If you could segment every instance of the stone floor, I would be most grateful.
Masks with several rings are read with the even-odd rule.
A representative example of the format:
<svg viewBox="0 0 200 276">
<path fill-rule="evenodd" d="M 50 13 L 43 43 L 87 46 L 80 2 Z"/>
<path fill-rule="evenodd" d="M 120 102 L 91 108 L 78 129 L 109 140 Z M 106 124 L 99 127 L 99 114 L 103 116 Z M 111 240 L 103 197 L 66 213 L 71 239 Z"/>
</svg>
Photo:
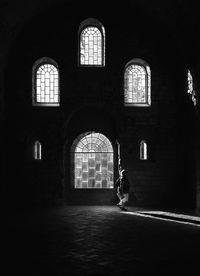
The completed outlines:
<svg viewBox="0 0 200 276">
<path fill-rule="evenodd" d="M 122 212 L 117 206 L 59 206 L 61 207 L 39 209 L 32 211 L 29 210 L 18 212 L 14 210 L 7 215 L 7 224 L 3 241 L 3 250 L 4 254 L 3 263 L 5 267 L 3 275 L 15 275 L 40 276 L 53 275 L 57 276 L 78 275 L 146 275 L 150 273 L 154 273 L 154 275 L 173 274 L 180 275 L 184 272 L 189 272 L 192 276 L 197 267 L 196 275 L 198 275 L 200 268 L 200 221 L 187 218 L 181 220 L 169 219 L 169 213 L 166 217 L 150 214 L 148 210 L 140 210 L 131 206 L 127 212 Z"/>
</svg>

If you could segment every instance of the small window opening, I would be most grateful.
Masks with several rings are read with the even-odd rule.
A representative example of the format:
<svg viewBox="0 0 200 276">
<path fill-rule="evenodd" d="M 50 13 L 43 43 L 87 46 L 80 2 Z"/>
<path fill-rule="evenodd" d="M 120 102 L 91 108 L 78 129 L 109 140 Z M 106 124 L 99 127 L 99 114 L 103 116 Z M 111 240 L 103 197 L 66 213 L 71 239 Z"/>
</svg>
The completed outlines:
<svg viewBox="0 0 200 276">
<path fill-rule="evenodd" d="M 140 144 L 140 160 L 147 160 L 147 145 L 146 141 L 142 140 Z"/>
<path fill-rule="evenodd" d="M 39 141 L 36 141 L 34 145 L 34 159 L 37 160 L 41 160 L 41 145 Z"/>
</svg>

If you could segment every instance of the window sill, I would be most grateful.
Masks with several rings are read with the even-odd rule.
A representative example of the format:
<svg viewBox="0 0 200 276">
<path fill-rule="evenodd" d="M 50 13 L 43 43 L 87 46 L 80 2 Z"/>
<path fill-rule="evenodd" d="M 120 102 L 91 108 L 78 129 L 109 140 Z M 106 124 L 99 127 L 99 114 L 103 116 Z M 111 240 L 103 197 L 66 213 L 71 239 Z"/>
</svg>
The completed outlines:
<svg viewBox="0 0 200 276">
<path fill-rule="evenodd" d="M 61 105 L 58 103 L 34 103 L 33 106 L 40 107 L 58 107 Z"/>
<path fill-rule="evenodd" d="M 125 103 L 124 106 L 127 107 L 151 107 L 151 105 L 149 104 L 143 103 L 139 104 L 141 103 L 129 103 L 131 104 Z"/>
</svg>

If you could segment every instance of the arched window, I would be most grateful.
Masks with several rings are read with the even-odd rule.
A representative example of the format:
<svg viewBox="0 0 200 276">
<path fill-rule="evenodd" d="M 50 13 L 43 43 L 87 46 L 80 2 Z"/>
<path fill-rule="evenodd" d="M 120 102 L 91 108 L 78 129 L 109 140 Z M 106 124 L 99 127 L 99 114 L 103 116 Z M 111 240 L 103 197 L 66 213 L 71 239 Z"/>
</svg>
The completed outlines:
<svg viewBox="0 0 200 276">
<path fill-rule="evenodd" d="M 33 105 L 38 106 L 59 106 L 60 99 L 59 96 L 59 76 L 58 67 L 56 63 L 56 62 L 49 58 L 43 58 L 37 61 L 36 61 L 33 67 Z"/>
<path fill-rule="evenodd" d="M 124 104 L 127 106 L 150 106 L 151 102 L 151 74 L 149 66 L 143 60 L 139 59 L 133 59 L 126 65 L 124 75 Z"/>
<path fill-rule="evenodd" d="M 39 141 L 35 141 L 34 146 L 34 159 L 37 160 L 41 160 L 41 143 Z"/>
<path fill-rule="evenodd" d="M 102 24 L 97 20 L 93 18 L 88 18 L 81 23 L 79 27 L 79 65 L 84 66 L 104 66 L 105 64 L 105 30 Z"/>
<path fill-rule="evenodd" d="M 140 160 L 147 160 L 147 144 L 145 140 L 142 140 L 140 143 Z"/>
<path fill-rule="evenodd" d="M 191 97 L 191 98 L 193 102 L 195 106 L 196 104 L 196 95 L 195 91 L 193 87 L 193 78 L 191 73 L 189 69 L 188 71 L 187 78 L 188 84 L 187 91 L 189 95 L 190 93 Z"/>
<path fill-rule="evenodd" d="M 83 189 L 81 188 L 90 189 L 101 189 L 103 188 L 108 189 L 113 188 L 113 148 L 111 142 L 103 134 L 94 132 L 89 132 L 81 135 L 75 140 L 71 149 L 71 153 L 73 168 L 72 167 L 74 183 L 73 186 L 77 189 Z"/>
</svg>

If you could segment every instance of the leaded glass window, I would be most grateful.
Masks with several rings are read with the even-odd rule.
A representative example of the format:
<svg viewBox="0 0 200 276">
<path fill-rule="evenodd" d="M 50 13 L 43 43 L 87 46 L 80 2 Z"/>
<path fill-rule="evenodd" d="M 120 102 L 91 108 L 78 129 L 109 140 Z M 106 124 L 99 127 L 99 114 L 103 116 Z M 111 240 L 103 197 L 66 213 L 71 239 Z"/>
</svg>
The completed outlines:
<svg viewBox="0 0 200 276">
<path fill-rule="evenodd" d="M 150 105 L 151 101 L 150 90 L 150 68 L 142 61 L 138 59 L 137 59 L 128 63 L 125 70 L 124 77 L 124 101 L 126 106 L 138 105 L 139 106 L 146 106 Z"/>
<path fill-rule="evenodd" d="M 79 39 L 80 47 L 79 52 L 80 50 L 79 56 L 80 60 L 79 61 L 80 65 L 93 66 L 104 66 L 105 64 L 105 30 L 102 24 L 97 20 L 93 18 L 90 18 L 85 20 L 80 24 L 79 31 Z"/>
<path fill-rule="evenodd" d="M 34 76 L 33 93 L 33 105 L 50 106 L 58 106 L 59 104 L 59 76 L 58 69 L 55 63 L 44 63 L 44 59 L 42 59 L 42 63 L 35 67 L 33 71 Z"/>
<path fill-rule="evenodd" d="M 113 149 L 110 141 L 102 134 L 94 132 L 90 132 L 80 136 L 78 139 L 76 139 L 72 147 L 72 157 L 74 168 L 73 167 L 74 181 L 74 187 L 77 189 L 100 189 L 104 188 L 107 189 L 113 188 Z"/>
<path fill-rule="evenodd" d="M 36 141 L 34 145 L 34 159 L 37 160 L 41 160 L 41 143 L 38 141 Z"/>
<path fill-rule="evenodd" d="M 146 141 L 142 140 L 140 143 L 140 160 L 147 160 L 147 145 Z"/>
</svg>

